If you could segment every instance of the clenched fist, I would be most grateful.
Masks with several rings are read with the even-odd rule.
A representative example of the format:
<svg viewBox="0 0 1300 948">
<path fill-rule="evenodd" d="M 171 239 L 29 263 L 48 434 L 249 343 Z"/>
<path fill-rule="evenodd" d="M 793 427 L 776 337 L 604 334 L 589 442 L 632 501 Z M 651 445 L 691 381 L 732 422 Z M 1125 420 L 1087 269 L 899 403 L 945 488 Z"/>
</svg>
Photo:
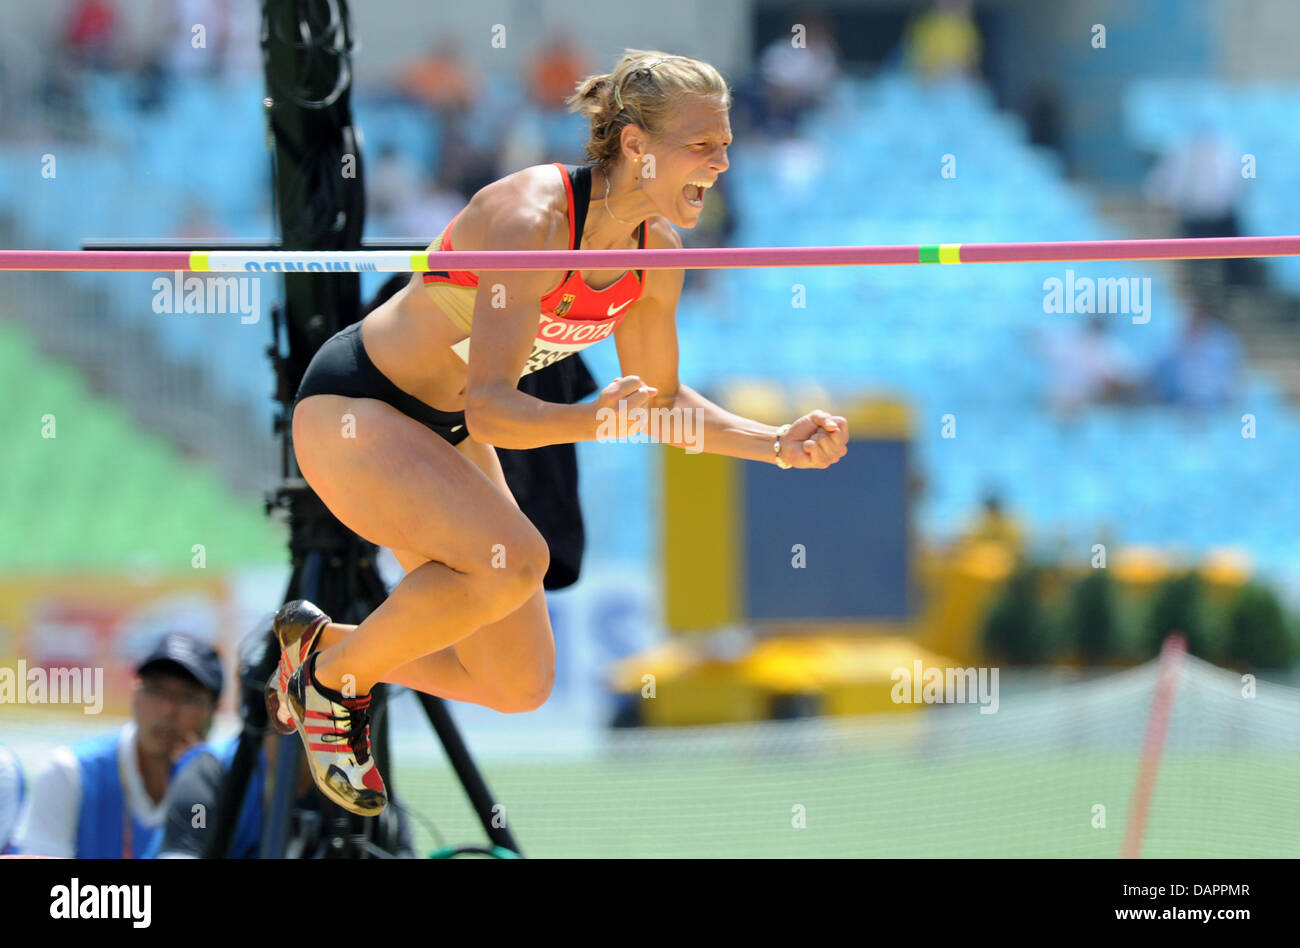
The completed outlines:
<svg viewBox="0 0 1300 948">
<path fill-rule="evenodd" d="M 833 416 L 823 410 L 814 410 L 792 423 L 786 434 L 782 437 L 780 458 L 794 468 L 824 469 L 835 463 L 846 454 L 849 435 L 846 419 L 840 416 Z"/>
<path fill-rule="evenodd" d="M 607 385 L 596 399 L 597 410 L 596 415 L 598 422 L 608 418 L 618 418 L 621 424 L 625 421 L 628 430 L 620 431 L 620 437 L 633 437 L 649 430 L 649 404 L 658 393 L 658 388 L 645 384 L 638 376 L 626 376 L 617 379 Z M 625 406 L 620 414 L 620 402 Z"/>
</svg>

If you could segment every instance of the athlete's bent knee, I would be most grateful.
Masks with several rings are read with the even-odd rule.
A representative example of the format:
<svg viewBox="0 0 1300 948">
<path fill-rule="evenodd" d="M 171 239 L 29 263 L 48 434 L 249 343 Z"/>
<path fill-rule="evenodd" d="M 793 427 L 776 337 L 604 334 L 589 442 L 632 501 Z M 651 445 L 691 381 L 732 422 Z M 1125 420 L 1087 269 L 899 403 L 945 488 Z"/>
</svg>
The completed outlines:
<svg viewBox="0 0 1300 948">
<path fill-rule="evenodd" d="M 531 546 L 521 568 L 521 578 L 526 590 L 525 600 L 530 597 L 542 584 L 550 563 L 548 544 L 538 534 L 538 543 Z"/>
<path fill-rule="evenodd" d="M 526 601 L 541 587 L 549 565 L 549 550 L 545 540 L 534 528 L 531 533 L 506 547 L 506 554 L 498 568 L 499 587 L 504 595 L 512 601 L 521 604 Z"/>
<path fill-rule="evenodd" d="M 536 710 L 542 706 L 548 699 L 554 685 L 554 662 L 549 662 L 542 666 L 534 667 L 526 676 L 513 682 L 508 692 L 502 695 L 493 706 L 495 710 L 505 713 L 524 713 Z"/>
</svg>

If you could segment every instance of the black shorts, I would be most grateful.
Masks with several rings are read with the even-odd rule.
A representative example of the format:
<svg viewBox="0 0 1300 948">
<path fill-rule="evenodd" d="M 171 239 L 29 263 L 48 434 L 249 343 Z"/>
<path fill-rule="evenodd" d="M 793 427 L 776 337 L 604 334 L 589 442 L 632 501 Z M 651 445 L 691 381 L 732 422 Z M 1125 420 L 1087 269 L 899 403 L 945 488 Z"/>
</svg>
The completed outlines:
<svg viewBox="0 0 1300 948">
<path fill-rule="evenodd" d="M 356 322 L 339 331 L 322 345 L 310 362 L 295 397 L 294 407 L 304 398 L 319 394 L 327 394 L 378 399 L 428 427 L 454 446 L 468 437 L 464 412 L 446 412 L 435 409 L 400 389 L 377 369 L 366 353 L 361 336 L 361 322 Z"/>
</svg>

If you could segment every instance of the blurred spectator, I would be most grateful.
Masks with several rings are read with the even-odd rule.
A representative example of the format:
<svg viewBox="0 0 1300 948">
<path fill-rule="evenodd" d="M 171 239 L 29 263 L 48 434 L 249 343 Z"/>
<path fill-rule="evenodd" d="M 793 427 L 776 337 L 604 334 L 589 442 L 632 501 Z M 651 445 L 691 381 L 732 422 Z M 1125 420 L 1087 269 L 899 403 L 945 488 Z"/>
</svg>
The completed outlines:
<svg viewBox="0 0 1300 948">
<path fill-rule="evenodd" d="M 150 30 L 148 42 L 141 54 L 137 72 L 139 87 L 138 105 L 141 111 L 151 112 L 161 108 L 166 102 L 170 79 L 177 75 L 201 74 L 215 69 L 215 59 L 206 55 L 206 50 L 195 50 L 193 27 L 202 24 L 207 32 L 216 21 L 215 11 L 220 0 L 154 0 L 149 21 L 157 26 Z"/>
<path fill-rule="evenodd" d="M 226 0 L 160 0 L 155 6 L 156 18 L 154 22 L 164 24 L 157 33 L 161 44 L 154 52 L 165 76 L 216 75 L 222 69 L 222 49 L 227 28 L 228 6 Z M 203 26 L 203 47 L 195 48 L 195 26 Z"/>
<path fill-rule="evenodd" d="M 398 87 L 403 93 L 448 119 L 466 116 L 473 107 L 476 100 L 475 89 L 477 78 L 461 57 L 457 40 L 450 38 L 441 39 L 424 57 L 407 65 L 399 74 Z"/>
<path fill-rule="evenodd" d="M 526 69 L 528 90 L 531 101 L 540 108 L 548 110 L 565 110 L 564 100 L 573 93 L 577 84 L 590 73 L 587 55 L 580 46 L 563 32 L 552 37 L 535 52 Z"/>
<path fill-rule="evenodd" d="M 110 68 L 114 65 L 119 37 L 119 18 L 114 3 L 109 0 L 75 0 L 62 27 L 61 45 L 71 62 L 79 66 L 87 66 L 100 69 Z"/>
<path fill-rule="evenodd" d="M 19 812 L 25 798 L 25 781 L 21 764 L 16 755 L 4 745 L 0 745 L 0 855 L 14 853 L 11 843 Z"/>
<path fill-rule="evenodd" d="M 1243 348 L 1235 334 L 1213 315 L 1203 303 L 1195 302 L 1183 333 L 1171 349 L 1155 366 L 1148 380 L 1150 390 L 1156 401 L 1196 408 L 1212 408 L 1222 405 L 1236 393 L 1240 386 L 1243 367 Z"/>
<path fill-rule="evenodd" d="M 972 15 L 970 0 L 937 0 L 931 8 L 914 19 L 906 28 L 903 42 L 905 58 L 909 67 L 921 78 L 928 81 L 937 81 L 964 76 L 977 78 L 982 51 L 982 41 Z"/>
<path fill-rule="evenodd" d="M 261 43 L 261 3 L 257 0 L 225 0 L 226 6 L 221 42 L 220 68 L 223 74 L 229 77 L 261 77 L 263 67 Z"/>
<path fill-rule="evenodd" d="M 1004 509 L 1001 498 L 997 492 L 991 491 L 984 496 L 980 515 L 968 528 L 961 541 L 965 545 L 980 543 L 995 543 L 1003 546 L 1017 558 L 1022 551 L 1024 544 L 1024 530 Z"/>
<path fill-rule="evenodd" d="M 178 221 L 171 234 L 172 238 L 199 241 L 219 240 L 233 235 L 213 216 L 211 205 L 198 193 L 191 193 L 185 198 Z"/>
<path fill-rule="evenodd" d="M 469 196 L 497 179 L 496 170 L 501 164 L 499 148 L 501 143 L 496 142 L 488 149 L 476 146 L 467 133 L 467 118 L 453 118 L 447 123 L 442 141 L 438 162 L 438 177 L 441 187 Z M 512 167 L 511 171 L 521 170 Z"/>
<path fill-rule="evenodd" d="M 1065 149 L 1063 110 L 1059 89 L 1052 83 L 1044 81 L 1035 84 L 1027 96 L 1022 109 L 1031 144 L 1044 146 L 1053 149 L 1064 158 L 1068 158 Z"/>
<path fill-rule="evenodd" d="M 258 0 L 155 0 L 152 21 L 163 25 L 151 33 L 151 41 L 140 57 L 136 70 L 140 85 L 138 104 L 142 111 L 154 111 L 166 101 L 168 80 L 174 76 L 199 75 L 229 78 L 259 78 L 262 72 L 261 17 Z M 204 27 L 202 48 L 195 49 L 195 26 Z"/>
<path fill-rule="evenodd" d="M 389 144 L 381 149 L 374 166 L 372 182 L 368 190 L 369 198 L 368 213 L 374 215 L 372 232 L 387 237 L 409 237 L 429 241 L 468 202 L 464 194 L 443 184 L 441 177 L 430 186 L 411 161 Z"/>
<path fill-rule="evenodd" d="M 385 144 L 379 149 L 372 167 L 368 170 L 367 195 L 368 199 L 367 214 L 381 220 L 390 220 L 404 200 L 408 199 L 417 187 L 420 175 L 413 163 L 393 145 Z"/>
<path fill-rule="evenodd" d="M 18 96 L 8 95 L 0 95 L 0 137 L 9 137 L 14 135 L 18 126 L 18 103 L 13 100 Z M 15 87 L 15 79 L 12 68 L 4 58 L 0 56 L 0 89 L 10 89 Z"/>
<path fill-rule="evenodd" d="M 457 190 L 444 186 L 440 178 L 435 180 L 432 186 L 422 185 L 414 192 L 409 200 L 401 204 L 394 219 L 394 236 L 418 238 L 426 242 L 432 239 L 468 202 L 468 198 Z"/>
<path fill-rule="evenodd" d="M 535 109 L 527 108 L 521 110 L 504 129 L 501 145 L 497 155 L 497 175 L 501 177 L 531 166 L 553 160 L 547 153 L 546 132 L 541 114 Z"/>
<path fill-rule="evenodd" d="M 1043 345 L 1048 364 L 1048 403 L 1058 415 L 1069 416 L 1090 404 L 1133 400 L 1137 392 L 1138 373 L 1127 353 L 1109 334 L 1105 318 L 1092 318 L 1085 326 L 1046 336 Z"/>
<path fill-rule="evenodd" d="M 803 24 L 802 45 L 796 46 L 799 35 L 792 32 L 780 36 L 769 44 L 759 56 L 757 70 L 760 83 L 757 122 L 759 130 L 765 134 L 780 137 L 793 134 L 805 113 L 821 105 L 830 89 L 841 75 L 840 52 L 834 40 L 832 26 L 824 17 L 811 12 L 795 17 L 795 24 Z"/>
<path fill-rule="evenodd" d="M 1157 204 L 1171 208 L 1178 216 L 1181 235 L 1188 238 L 1227 237 L 1240 235 L 1237 208 L 1243 184 L 1240 150 L 1208 124 L 1200 124 L 1188 138 L 1169 148 L 1149 174 L 1145 185 L 1148 198 Z M 1193 261 L 1188 263 L 1202 273 L 1207 269 L 1218 269 L 1226 282 L 1239 286 L 1251 283 L 1251 262 L 1240 259 L 1215 261 Z"/>
<path fill-rule="evenodd" d="M 138 667 L 132 719 L 116 732 L 54 749 L 44 766 L 33 775 L 31 791 L 15 836 L 20 853 L 70 858 L 140 858 L 161 828 L 162 804 L 174 763 L 190 746 L 207 736 L 223 684 L 222 662 L 209 644 L 184 633 L 166 633 Z"/>
<path fill-rule="evenodd" d="M 55 50 L 50 57 L 40 85 L 39 100 L 45 119 L 53 133 L 60 137 L 72 139 L 80 139 L 90 136 L 90 117 L 83 100 L 82 72 L 66 50 Z"/>
<path fill-rule="evenodd" d="M 177 762 L 163 807 L 162 828 L 141 858 L 203 858 L 210 838 L 211 825 L 195 827 L 193 819 L 194 806 L 202 806 L 210 814 L 218 814 L 221 782 L 232 762 L 240 740 L 237 735 L 220 741 L 206 742 L 193 747 Z M 269 774 L 275 773 L 280 749 L 285 743 L 272 731 L 268 731 L 237 818 L 230 858 L 259 858 L 264 823 Z M 294 736 L 291 748 L 305 757 L 298 769 L 298 784 L 294 792 L 295 808 L 314 807 L 315 798 L 321 798 L 314 785 L 301 743 Z"/>
</svg>

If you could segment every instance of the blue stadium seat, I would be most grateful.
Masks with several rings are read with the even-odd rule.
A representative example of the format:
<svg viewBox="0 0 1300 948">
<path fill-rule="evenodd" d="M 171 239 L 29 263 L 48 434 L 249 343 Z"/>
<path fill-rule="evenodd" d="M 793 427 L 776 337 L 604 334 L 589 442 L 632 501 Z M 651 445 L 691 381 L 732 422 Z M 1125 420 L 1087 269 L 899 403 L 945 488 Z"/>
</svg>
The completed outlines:
<svg viewBox="0 0 1300 948">
<path fill-rule="evenodd" d="M 1139 364 L 1148 366 L 1173 343 L 1186 316 L 1169 281 L 1143 266 L 1025 264 L 988 267 L 789 268 L 715 272 L 712 295 L 685 297 L 678 313 L 681 378 L 701 390 L 738 376 L 899 393 L 917 411 L 916 451 L 928 479 L 917 522 L 929 537 L 952 536 L 974 512 L 985 489 L 997 486 L 1034 532 L 1090 543 L 1105 523 L 1119 540 L 1200 547 L 1237 536 L 1262 563 L 1294 561 L 1286 526 L 1300 516 L 1300 500 L 1275 475 L 1300 467 L 1300 423 L 1270 380 L 1252 376 L 1234 405 L 1189 426 L 1167 409 L 1098 410 L 1063 425 L 1044 408 L 1048 368 L 1034 346 L 1036 334 L 1077 318 L 1043 312 L 1043 281 L 1073 269 L 1078 276 L 1151 276 L 1157 317 L 1140 327 L 1118 318 L 1111 331 Z M 922 89 L 904 74 L 888 73 L 870 80 L 847 77 L 832 89 L 823 122 L 808 116 L 803 147 L 735 145 L 726 185 L 737 216 L 736 246 L 933 243 L 943 241 L 1085 240 L 1124 236 L 1100 218 L 1090 199 L 1067 180 L 1058 157 L 1028 144 L 1023 121 L 997 111 L 987 88 L 964 83 Z M 26 246 L 71 246 L 85 236 L 164 237 L 176 233 L 188 203 L 201 198 L 233 236 L 262 238 L 274 232 L 267 192 L 269 167 L 259 81 L 214 85 L 206 80 L 178 79 L 158 114 L 137 114 L 133 82 L 108 78 L 87 89 L 97 132 L 92 145 L 60 145 L 57 180 L 32 179 L 40 150 L 11 144 L 0 147 L 0 212 L 13 214 Z M 1210 82 L 1141 81 L 1128 88 L 1123 121 L 1136 147 L 1159 150 L 1205 118 L 1250 142 L 1265 173 L 1247 189 L 1242 219 L 1250 233 L 1290 233 L 1300 210 L 1300 127 L 1293 121 L 1300 90 L 1293 82 L 1230 87 Z M 78 277 L 79 282 L 105 288 L 112 305 L 104 318 L 153 328 L 163 349 L 177 357 L 202 359 L 223 391 L 271 418 L 265 389 L 267 325 L 240 326 L 237 317 L 166 316 L 151 312 L 153 274 Z M 620 504 L 618 518 L 589 518 L 592 555 L 640 558 L 654 549 L 653 508 L 644 504 L 659 460 L 655 446 L 581 444 L 582 498 L 588 509 Z M 353 104 L 369 159 L 390 145 L 433 174 L 444 131 L 436 119 L 397 100 L 358 97 Z M 495 144 L 523 95 L 517 78 L 493 75 L 470 129 L 479 145 Z M 553 151 L 581 139 L 582 119 L 565 113 L 538 114 L 540 133 Z M 615 346 L 607 341 L 583 354 L 600 386 L 621 374 Z M 1277 284 L 1300 292 L 1300 257 L 1268 262 Z M 1242 521 L 1232 504 L 1250 496 L 1271 515 Z M 948 411 L 957 414 L 959 438 L 942 439 L 937 419 Z M 1248 410 L 1257 417 L 1257 438 L 1240 438 L 1240 416 Z M 958 155 L 956 178 L 940 178 L 940 155 Z M 793 284 L 804 285 L 806 308 L 791 307 Z"/>
</svg>

